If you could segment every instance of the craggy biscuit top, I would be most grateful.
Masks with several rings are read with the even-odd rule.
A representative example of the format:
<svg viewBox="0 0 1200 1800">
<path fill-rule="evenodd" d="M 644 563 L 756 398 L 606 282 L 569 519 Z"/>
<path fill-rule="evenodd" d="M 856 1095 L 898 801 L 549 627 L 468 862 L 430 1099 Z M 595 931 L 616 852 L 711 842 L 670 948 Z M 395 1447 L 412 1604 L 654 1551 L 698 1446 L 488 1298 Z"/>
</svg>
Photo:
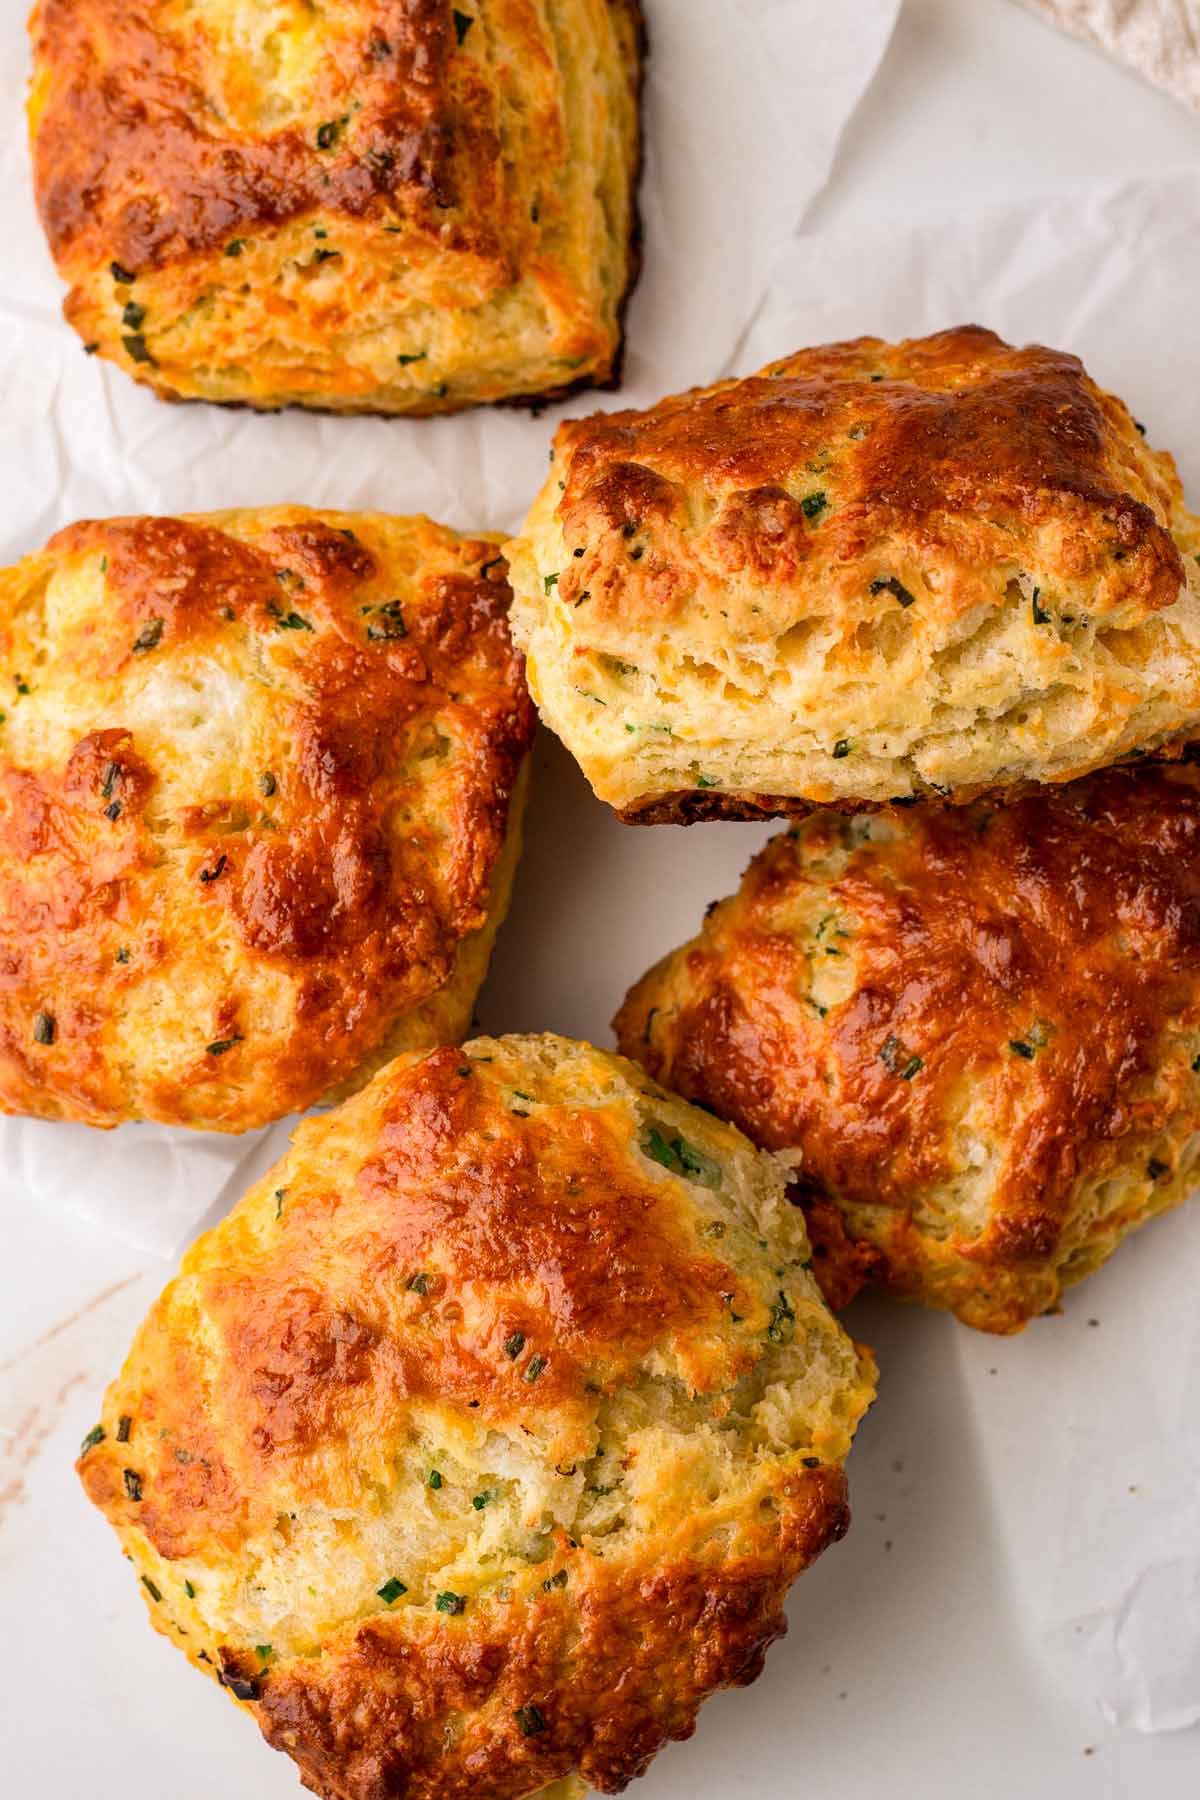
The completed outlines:
<svg viewBox="0 0 1200 1800">
<path fill-rule="evenodd" d="M 222 249 L 239 234 L 317 210 L 361 219 L 386 207 L 454 248 L 496 254 L 498 237 L 486 227 L 486 208 L 504 212 L 492 108 L 468 54 L 460 56 L 452 10 L 437 0 L 359 0 L 321 11 L 287 0 L 268 6 L 270 34 L 246 51 L 244 8 L 227 0 L 207 0 L 197 8 L 167 0 L 39 0 L 32 23 L 41 72 L 34 98 L 39 205 L 54 255 L 107 254 L 134 274 L 186 254 Z"/>
<path fill-rule="evenodd" d="M 266 1736 L 293 1755 L 316 1792 L 344 1797 L 522 1796 L 573 1771 L 613 1792 L 669 1737 L 687 1735 L 705 1693 L 757 1674 L 789 1581 L 846 1523 L 841 1461 L 870 1394 L 871 1365 L 833 1322 L 811 1277 L 802 1218 L 784 1199 L 785 1172 L 732 1130 L 669 1097 L 621 1060 L 550 1037 L 488 1040 L 398 1059 L 337 1113 L 301 1125 L 289 1156 L 192 1250 L 142 1328 L 79 1464 L 87 1492 L 115 1524 L 142 1577 L 153 1622 L 255 1709 Z"/>
<path fill-rule="evenodd" d="M 991 1330 L 1012 1330 L 1056 1302 L 1062 1285 L 1094 1269 L 1132 1226 L 1185 1196 L 1194 1182 L 1200 1096 L 1200 774 L 1187 767 L 1110 773 L 1000 808 L 915 809 L 852 819 L 823 814 L 772 840 L 750 866 L 738 895 L 714 907 L 698 937 L 647 973 L 617 1016 L 619 1043 L 655 1076 L 737 1123 L 761 1145 L 802 1150 L 802 1180 L 823 1283 L 839 1298 L 870 1276 Z"/>
<path fill-rule="evenodd" d="M 29 107 L 37 201 L 51 249 L 72 290 L 66 312 L 88 343 L 167 395 L 383 410 L 432 410 L 609 376 L 619 344 L 619 308 L 633 269 L 639 22 L 635 0 L 462 0 L 346 0 L 331 9 L 285 0 L 258 7 L 243 0 L 38 0 L 31 21 L 35 65 Z"/>
<path fill-rule="evenodd" d="M 1173 459 L 1150 448 L 1123 404 L 1094 385 L 1076 357 L 1037 346 L 1016 350 L 977 326 L 893 345 L 869 338 L 797 353 L 753 376 L 668 398 L 644 411 L 603 414 L 559 426 L 547 480 L 510 554 L 516 634 L 527 654 L 531 687 L 547 720 L 576 754 L 598 794 L 628 818 L 648 820 L 806 811 L 812 804 L 873 805 L 922 793 L 963 798 L 1071 777 L 1132 755 L 1166 750 L 1194 732 L 1200 719 L 1200 528 L 1185 508 Z"/>
<path fill-rule="evenodd" d="M 1016 350 L 977 326 L 892 345 L 871 338 L 799 352 L 752 376 L 663 400 L 643 413 L 617 412 L 562 424 L 556 436 L 555 468 L 563 484 L 556 509 L 571 556 L 558 581 L 568 605 L 586 590 L 588 623 L 633 619 L 649 627 L 681 616 L 708 581 L 728 583 L 726 624 L 740 636 L 769 638 L 826 609 L 852 603 L 865 614 L 911 603 L 949 623 L 982 601 L 1002 602 L 1007 582 L 993 579 L 997 562 L 1031 572 L 1043 588 L 1066 594 L 1086 588 L 1091 612 L 1127 622 L 1178 599 L 1185 572 L 1170 529 L 1182 495 L 1173 460 L 1147 447 L 1123 403 L 1094 386 L 1077 357 L 1037 346 Z M 948 579 L 939 566 L 948 555 L 958 564 Z M 753 606 L 738 604 L 753 585 Z"/>
<path fill-rule="evenodd" d="M 0 578 L 0 1103 L 5 1109 L 107 1124 L 137 1116 L 237 1130 L 304 1106 L 352 1076 L 402 1016 L 433 1002 L 453 974 L 461 946 L 485 926 L 512 793 L 533 726 L 520 663 L 508 637 L 506 569 L 494 543 L 415 520 L 280 508 L 185 518 L 133 518 L 75 524 Z"/>
</svg>

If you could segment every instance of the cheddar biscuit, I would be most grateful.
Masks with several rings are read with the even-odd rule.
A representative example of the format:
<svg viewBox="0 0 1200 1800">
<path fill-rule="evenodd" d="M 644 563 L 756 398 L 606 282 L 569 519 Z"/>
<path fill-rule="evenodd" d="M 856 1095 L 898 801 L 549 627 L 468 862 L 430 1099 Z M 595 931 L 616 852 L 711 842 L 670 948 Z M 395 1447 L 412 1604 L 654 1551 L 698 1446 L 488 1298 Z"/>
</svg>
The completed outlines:
<svg viewBox="0 0 1200 1800">
<path fill-rule="evenodd" d="M 635 0 L 347 0 L 332 9 L 291 0 L 239 1 L 37 0 L 31 20 L 34 60 L 29 112 L 37 202 L 51 251 L 68 289 L 65 314 L 87 345 L 165 397 L 356 412 L 439 413 L 489 401 L 552 397 L 577 386 L 613 384 L 618 371 L 623 303 L 636 272 L 640 14 Z"/>
<path fill-rule="evenodd" d="M 1200 524 L 1186 511 L 1172 458 L 1149 447 L 1123 404 L 1093 385 L 1077 358 L 1037 346 L 1014 350 L 989 331 L 968 327 L 894 345 L 871 338 L 800 352 L 748 378 L 559 427 L 548 477 L 511 555 L 515 626 L 542 715 L 576 757 L 599 796 L 632 822 L 804 813 L 818 803 L 851 810 L 929 794 L 955 800 L 1068 779 L 1123 759 L 1171 751 L 1200 725 Z"/>
<path fill-rule="evenodd" d="M 866 1279 L 996 1333 L 1016 1331 L 1104 1262 L 1127 1232 L 1187 1197 L 1200 1175 L 1200 773 L 1190 765 L 1112 771 L 997 808 L 907 809 L 849 818 L 826 810 L 773 839 L 749 867 L 738 894 L 714 907 L 696 938 L 658 963 L 631 991 L 615 1021 L 620 1044 L 657 1078 L 735 1122 L 762 1146 L 800 1152 L 800 1185 L 824 1290 L 839 1305 Z"/>
<path fill-rule="evenodd" d="M 295 1758 L 305 1785 L 330 1800 L 517 1800 L 560 1780 L 555 1795 L 620 1790 L 669 1739 L 689 1736 L 704 1697 L 757 1676 L 793 1578 L 847 1526 L 843 1458 L 873 1391 L 873 1362 L 836 1325 L 812 1276 L 802 1215 L 785 1200 L 786 1168 L 727 1126 L 670 1097 L 623 1060 L 558 1037 L 493 1038 L 398 1058 L 338 1111 L 301 1124 L 290 1152 L 187 1257 L 144 1323 L 80 1456 L 81 1479 L 131 1557 L 153 1625 L 253 1712 L 268 1741 Z"/>
<path fill-rule="evenodd" d="M 278 508 L 177 518 L 129 518 L 74 524 L 0 578 L 0 1110 L 107 1126 L 138 1118 L 235 1132 L 259 1125 L 356 1083 L 396 1049 L 447 1041 L 464 1033 L 507 898 L 517 851 L 521 772 L 534 725 L 520 663 L 508 633 L 509 585 L 497 543 L 410 518 Z"/>
</svg>

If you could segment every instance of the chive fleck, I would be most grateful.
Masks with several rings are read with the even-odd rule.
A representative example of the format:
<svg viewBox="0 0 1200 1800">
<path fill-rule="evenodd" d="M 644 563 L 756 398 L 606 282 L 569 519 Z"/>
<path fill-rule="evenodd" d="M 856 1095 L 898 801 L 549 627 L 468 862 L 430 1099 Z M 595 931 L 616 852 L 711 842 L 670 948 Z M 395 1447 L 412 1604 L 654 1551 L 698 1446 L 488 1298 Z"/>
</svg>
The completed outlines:
<svg viewBox="0 0 1200 1800">
<path fill-rule="evenodd" d="M 128 270 L 115 260 L 110 263 L 110 272 L 115 283 L 126 285 L 132 284 L 136 278 L 135 273 Z"/>
<path fill-rule="evenodd" d="M 243 1040 L 240 1034 L 235 1034 L 227 1039 L 217 1040 L 206 1045 L 206 1054 L 214 1057 L 222 1055 Z"/>
<path fill-rule="evenodd" d="M 235 258 L 241 256 L 245 247 L 245 240 L 239 238 L 235 238 L 226 245 L 224 253 L 226 256 Z"/>
<path fill-rule="evenodd" d="M 157 647 L 163 635 L 164 623 L 163 618 L 153 617 L 146 621 L 133 642 L 132 649 L 136 652 L 145 652 Z"/>
<path fill-rule="evenodd" d="M 285 613 L 273 601 L 267 603 L 267 611 L 280 630 L 313 631 L 313 626 L 305 617 L 294 610 Z"/>
<path fill-rule="evenodd" d="M 127 1497 L 136 1502 L 142 1500 L 142 1479 L 140 1474 L 126 1467 L 123 1471 L 123 1482 Z"/>
<path fill-rule="evenodd" d="M 122 811 L 122 802 L 118 800 L 114 800 L 107 805 L 104 809 L 104 816 L 114 823 L 120 816 Z"/>
<path fill-rule="evenodd" d="M 1193 1060 L 1191 1066 L 1192 1072 L 1200 1073 L 1200 1053 Z"/>
<path fill-rule="evenodd" d="M 144 322 L 146 315 L 146 308 L 131 299 L 126 304 L 122 313 L 122 323 L 132 332 L 138 332 Z"/>
<path fill-rule="evenodd" d="M 870 594 L 875 595 L 885 591 L 891 593 L 901 606 L 906 608 L 914 604 L 914 596 L 897 578 L 893 577 L 874 579 L 870 584 Z"/>
<path fill-rule="evenodd" d="M 1020 1040 L 1010 1040 L 1008 1047 L 1012 1053 L 1026 1060 L 1032 1060 L 1035 1055 L 1035 1049 L 1033 1045 Z"/>
<path fill-rule="evenodd" d="M 806 1468 L 813 1469 L 821 1466 L 821 1458 L 814 1456 L 807 1456 L 801 1459 L 802 1465 Z"/>
<path fill-rule="evenodd" d="M 452 13 L 458 46 L 461 45 L 474 22 L 474 17 L 455 8 Z"/>
<path fill-rule="evenodd" d="M 227 865 L 227 855 L 221 852 L 211 869 L 201 869 L 199 877 L 201 883 L 206 885 L 218 880 Z"/>
<path fill-rule="evenodd" d="M 482 1511 L 495 1497 L 495 1492 L 491 1490 L 486 1490 L 472 1496 L 472 1505 L 475 1510 Z"/>
<path fill-rule="evenodd" d="M 1147 1174 L 1152 1181 L 1156 1181 L 1170 1172 L 1170 1165 L 1156 1158 L 1151 1158 L 1147 1165 Z"/>
<path fill-rule="evenodd" d="M 546 1718 L 535 1704 L 527 1704 L 517 1709 L 514 1715 L 524 1737 L 531 1737 L 544 1733 L 548 1728 Z"/>
<path fill-rule="evenodd" d="M 543 1356 L 535 1355 L 530 1361 L 525 1369 L 523 1379 L 530 1383 L 536 1380 L 543 1371 L 546 1365 L 546 1360 Z"/>
<path fill-rule="evenodd" d="M 794 1333 L 795 1314 L 785 1293 L 779 1289 L 778 1300 L 772 1305 L 767 1332 L 767 1336 L 772 1342 L 780 1344 L 791 1343 Z"/>
<path fill-rule="evenodd" d="M 557 584 L 559 577 L 557 572 L 544 576 L 544 591 L 547 596 Z"/>
<path fill-rule="evenodd" d="M 713 788 L 718 785 L 715 780 L 702 773 L 697 776 L 696 784 L 698 788 L 705 789 Z"/>
<path fill-rule="evenodd" d="M 54 1044 L 56 1033 L 56 1023 L 53 1016 L 43 1011 L 39 1011 L 34 1015 L 33 1026 L 33 1040 L 40 1045 L 47 1046 Z"/>
<path fill-rule="evenodd" d="M 842 759 L 849 755 L 851 747 L 850 740 L 846 739 L 841 739 L 836 742 L 832 751 L 832 755 L 834 759 Z"/>
<path fill-rule="evenodd" d="M 257 780 L 257 786 L 259 793 L 265 797 L 270 797 L 276 793 L 276 779 L 272 773 L 268 771 L 260 774 Z"/>
<path fill-rule="evenodd" d="M 467 1602 L 467 1597 L 447 1590 L 438 1593 L 435 1598 L 435 1608 L 440 1612 L 452 1615 L 460 1615 L 466 1610 Z"/>
<path fill-rule="evenodd" d="M 381 604 L 370 609 L 382 623 L 369 623 L 366 630 L 367 640 L 400 640 L 408 635 L 401 604 L 397 599 Z"/>
<path fill-rule="evenodd" d="M 190 1599 L 195 1599 L 196 1590 L 190 1579 L 184 1579 L 184 1587 L 185 1595 Z"/>
<path fill-rule="evenodd" d="M 510 1359 L 515 1359 L 520 1353 L 524 1347 L 526 1339 L 523 1333 L 518 1331 L 513 1333 L 505 1340 L 504 1349 Z"/>
<path fill-rule="evenodd" d="M 82 1441 L 79 1454 L 82 1459 L 90 1450 L 105 1439 L 106 1433 L 103 1425 L 97 1424 L 88 1432 Z"/>
<path fill-rule="evenodd" d="M 1050 612 L 1039 606 L 1040 588 L 1034 587 L 1032 595 L 1032 618 L 1035 625 L 1048 624 L 1051 620 Z"/>
<path fill-rule="evenodd" d="M 443 1478 L 441 1474 L 438 1470 L 434 1469 L 429 1472 L 427 1485 L 432 1489 L 437 1491 L 443 1487 Z"/>
<path fill-rule="evenodd" d="M 568 1580 L 568 1570 L 563 1568 L 550 1578 L 543 1580 L 542 1585 L 543 1591 L 548 1592 L 556 1588 L 564 1587 Z"/>
<path fill-rule="evenodd" d="M 125 1443 L 129 1441 L 132 1422 L 131 1415 L 120 1415 L 116 1435 L 116 1442 Z"/>
<path fill-rule="evenodd" d="M 155 365 L 155 358 L 149 350 L 143 333 L 137 332 L 122 335 L 122 343 L 126 351 L 135 362 Z"/>
<path fill-rule="evenodd" d="M 377 1592 L 378 1596 L 389 1606 L 408 1591 L 406 1585 L 396 1577 L 390 1577 Z"/>
<path fill-rule="evenodd" d="M 894 1035 L 889 1035 L 878 1054 L 890 1073 L 904 1080 L 911 1080 L 923 1065 L 922 1057 L 909 1055 L 900 1039 Z"/>
<path fill-rule="evenodd" d="M 401 366 L 407 366 L 427 359 L 428 354 L 426 350 L 414 353 L 401 353 L 397 355 L 396 361 Z"/>
<path fill-rule="evenodd" d="M 670 1171 L 698 1184 L 714 1190 L 721 1188 L 722 1172 L 719 1164 L 677 1133 L 668 1135 L 670 1128 L 651 1120 L 640 1142 L 640 1149 L 647 1157 Z"/>
<path fill-rule="evenodd" d="M 412 1276 L 407 1283 L 408 1290 L 423 1296 L 429 1292 L 430 1278 L 426 1273 L 420 1272 Z"/>
<path fill-rule="evenodd" d="M 281 1216 L 284 1201 L 288 1193 L 288 1187 L 281 1187 L 276 1189 L 274 1195 L 276 1203 L 275 1218 L 277 1221 Z"/>
<path fill-rule="evenodd" d="M 268 1643 L 266 1644 L 260 1644 L 255 1646 L 255 1651 L 260 1660 L 265 1663 L 270 1660 L 273 1654 L 273 1646 Z"/>
<path fill-rule="evenodd" d="M 805 518 L 810 521 L 816 520 L 827 507 L 827 497 L 823 491 L 818 491 L 804 497 L 801 501 L 801 509 Z"/>
<path fill-rule="evenodd" d="M 322 150 L 330 150 L 335 144 L 340 134 L 344 121 L 338 120 L 330 120 L 321 123 L 317 129 L 315 141 L 318 148 Z"/>
<path fill-rule="evenodd" d="M 161 1602 L 162 1598 L 162 1593 L 155 1583 L 147 1576 L 143 1574 L 140 1578 L 141 1582 L 145 1586 L 153 1601 L 157 1602 Z"/>
</svg>

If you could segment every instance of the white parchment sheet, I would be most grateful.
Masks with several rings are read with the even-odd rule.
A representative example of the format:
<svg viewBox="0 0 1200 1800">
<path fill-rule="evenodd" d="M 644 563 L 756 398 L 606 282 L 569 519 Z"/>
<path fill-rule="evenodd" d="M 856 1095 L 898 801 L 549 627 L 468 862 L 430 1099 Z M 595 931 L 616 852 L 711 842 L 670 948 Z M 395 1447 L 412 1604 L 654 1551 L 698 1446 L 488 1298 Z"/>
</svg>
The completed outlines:
<svg viewBox="0 0 1200 1800">
<path fill-rule="evenodd" d="M 630 312 L 627 384 L 620 396 L 576 397 L 568 411 L 641 402 L 813 342 L 865 332 L 905 336 L 973 318 L 1019 340 L 1036 338 L 1081 352 L 1099 380 L 1123 393 L 1155 442 L 1173 446 L 1194 499 L 1200 484 L 1200 174 L 958 217 L 911 230 L 900 215 L 885 233 L 804 235 L 803 216 L 825 180 L 838 139 L 885 48 L 900 0 L 647 0 L 653 41 L 647 106 L 646 271 Z M 893 1478 L 897 1506 L 929 1507 L 912 1467 L 960 1460 L 979 1472 L 978 1503 L 960 1525 L 1003 1547 L 1005 1586 L 993 1612 L 980 1607 L 981 1669 L 989 1631 L 1011 1633 L 1010 1604 L 1032 1656 L 1119 1722 L 1158 1732 L 1200 1721 L 1200 1328 L 1200 1207 L 1150 1226 L 1070 1303 L 1070 1316 L 1001 1343 L 879 1306 L 860 1329 L 880 1345 L 885 1380 L 879 1410 L 909 1407 L 923 1434 Z M 284 501 L 425 511 L 458 525 L 514 526 L 540 481 L 553 420 L 497 412 L 429 423 L 256 415 L 163 405 L 84 353 L 58 316 L 60 295 L 32 212 L 20 119 L 24 6 L 9 2 L 0 24 L 0 210 L 6 251 L 0 293 L 0 553 L 8 561 L 75 516 Z M 112 1134 L 10 1120 L 0 1123 L 0 1209 L 35 1208 L 90 1243 L 98 1233 L 165 1262 L 200 1222 L 223 1210 L 286 1140 L 287 1127 L 233 1141 L 131 1126 Z M 642 890 L 665 948 L 696 923 L 705 900 L 728 888 L 752 846 L 746 828 L 697 828 L 688 846 L 718 844 L 729 869 L 701 894 L 672 889 L 665 850 L 683 834 L 626 832 L 600 816 L 586 826 L 615 914 Z M 506 954 L 541 954 L 539 939 L 560 938 L 562 966 L 588 963 L 580 916 L 602 905 L 593 885 L 567 917 L 556 912 L 573 875 L 532 839 L 526 861 L 545 879 L 544 915 L 517 923 Z M 955 1396 L 953 1415 L 889 1386 L 889 1346 L 903 1334 L 942 1359 L 927 1392 Z M 897 1671 L 905 1661 L 904 1620 L 940 1597 L 909 1590 L 897 1555 L 878 1616 L 896 1627 Z M 520 966 L 493 978 L 514 1028 L 576 1028 L 570 996 L 552 1018 L 522 1016 Z M 542 752 L 550 810 L 588 805 L 554 750 Z M 594 976 L 609 1011 L 636 972 L 615 962 Z M 764 1686 L 737 1702 L 750 1722 L 780 1703 Z M 831 1561 L 805 1580 L 813 1603 L 838 1575 Z M 882 1764 L 879 1781 L 906 1796 L 903 1772 Z M 930 1730 L 974 1732 L 970 1721 L 946 1719 Z M 605 1040 L 602 1010 L 578 1019 Z M 853 1537 L 891 1528 L 864 1516 Z"/>
</svg>

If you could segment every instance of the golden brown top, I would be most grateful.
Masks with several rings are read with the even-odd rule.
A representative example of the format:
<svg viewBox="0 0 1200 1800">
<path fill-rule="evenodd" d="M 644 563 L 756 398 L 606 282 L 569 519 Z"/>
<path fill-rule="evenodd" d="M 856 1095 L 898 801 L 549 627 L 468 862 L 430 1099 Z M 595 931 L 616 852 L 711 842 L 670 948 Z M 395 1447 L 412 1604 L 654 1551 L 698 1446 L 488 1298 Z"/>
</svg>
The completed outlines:
<svg viewBox="0 0 1200 1800">
<path fill-rule="evenodd" d="M 492 246 L 506 210 L 493 100 L 456 49 L 461 39 L 454 10 L 440 0 L 357 0 L 318 12 L 287 0 L 277 8 L 273 67 L 269 39 L 256 57 L 238 46 L 241 5 L 211 0 L 198 8 L 166 0 L 39 0 L 32 22 L 36 58 L 50 85 L 35 135 L 38 202 L 54 255 L 91 245 L 134 273 L 189 252 L 220 248 L 244 231 L 317 209 L 357 217 L 388 210 L 459 248 L 468 232 L 476 249 L 490 213 Z M 473 6 L 457 16 L 477 24 Z"/>
<path fill-rule="evenodd" d="M 556 509 L 571 556 L 558 581 L 567 603 L 587 592 L 587 619 L 667 623 L 685 609 L 703 578 L 744 577 L 756 585 L 756 624 L 738 620 L 754 636 L 794 623 L 797 590 L 809 597 L 805 617 L 824 610 L 818 582 L 831 580 L 830 605 L 840 590 L 908 583 L 913 568 L 960 560 L 989 565 L 1019 558 L 1063 594 L 1086 587 L 1093 614 L 1138 616 L 1176 601 L 1185 577 L 1170 525 L 1182 495 L 1172 459 L 1147 447 L 1123 403 L 1094 386 L 1077 357 L 1038 346 L 1014 350 L 989 330 L 966 326 L 894 345 L 870 337 L 799 352 L 753 375 L 666 399 L 643 412 L 616 412 L 564 423 L 556 436 L 556 475 L 564 484 Z M 903 589 L 927 611 L 951 621 L 981 599 L 976 583 L 937 578 Z"/>
<path fill-rule="evenodd" d="M 290 1751 L 317 1792 L 350 1800 L 522 1795 L 575 1769 L 609 1792 L 640 1771 L 665 1738 L 688 1734 L 705 1693 L 756 1674 L 790 1580 L 846 1523 L 841 1459 L 870 1393 L 870 1370 L 829 1315 L 810 1274 L 801 1217 L 784 1199 L 784 1172 L 733 1131 L 656 1089 L 626 1063 L 564 1040 L 506 1038 L 399 1058 L 337 1113 L 302 1124 L 291 1152 L 192 1252 L 145 1322 L 79 1466 L 88 1495 L 108 1513 L 145 1580 L 153 1621 L 255 1708 L 270 1741 Z"/>
<path fill-rule="evenodd" d="M 65 312 L 87 344 L 166 396 L 364 411 L 437 411 L 498 398 L 538 395 L 613 375 L 619 353 L 621 303 L 636 270 L 635 188 L 638 164 L 639 15 L 636 0 L 461 0 L 349 0 L 319 8 L 301 0 L 135 0 L 37 0 L 30 23 L 34 60 L 29 112 L 37 206 L 59 271 L 71 285 Z"/>
<path fill-rule="evenodd" d="M 507 635 L 508 585 L 495 545 L 417 520 L 284 508 L 201 517 L 121 519 L 72 525 L 0 579 L 0 1011 L 0 1106 L 105 1125 L 136 1116 L 238 1130 L 307 1105 L 353 1074 L 398 1017 L 427 1001 L 450 977 L 461 942 L 484 924 L 512 791 L 533 727 L 520 664 Z"/>
<path fill-rule="evenodd" d="M 989 1329 L 1011 1330 L 1056 1301 L 1062 1280 L 1093 1266 L 1126 1228 L 1159 1207 L 1153 1195 L 1177 1177 L 1185 1183 L 1200 1110 L 1200 775 L 1186 767 L 1110 773 L 1001 808 L 915 809 L 853 820 L 822 815 L 774 839 L 750 866 L 738 895 L 714 908 L 698 937 L 642 978 L 617 1017 L 619 1042 L 657 1077 L 733 1121 L 765 1147 L 801 1147 L 808 1194 L 833 1200 L 848 1225 L 848 1239 L 828 1206 L 810 1224 L 834 1262 L 829 1284 L 845 1299 L 846 1258 L 858 1278 L 878 1272 L 897 1290 L 940 1304 Z"/>
</svg>

